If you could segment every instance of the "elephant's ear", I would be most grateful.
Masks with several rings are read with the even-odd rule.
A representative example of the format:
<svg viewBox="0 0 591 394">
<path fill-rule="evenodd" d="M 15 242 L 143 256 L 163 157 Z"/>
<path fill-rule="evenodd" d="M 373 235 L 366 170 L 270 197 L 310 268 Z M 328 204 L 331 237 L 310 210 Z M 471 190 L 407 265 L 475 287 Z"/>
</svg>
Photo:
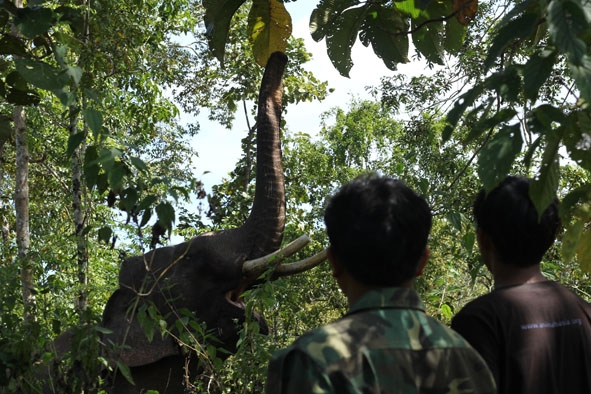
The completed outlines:
<svg viewBox="0 0 591 394">
<path fill-rule="evenodd" d="M 105 351 L 109 359 L 121 362 L 131 367 L 146 365 L 172 355 L 181 355 L 179 346 L 169 335 L 164 338 L 157 332 L 150 341 L 145 331 L 140 325 L 137 318 L 132 315 L 131 307 L 135 302 L 137 295 L 128 289 L 117 289 L 108 301 L 103 314 L 102 326 L 109 331 L 103 337 Z"/>
</svg>

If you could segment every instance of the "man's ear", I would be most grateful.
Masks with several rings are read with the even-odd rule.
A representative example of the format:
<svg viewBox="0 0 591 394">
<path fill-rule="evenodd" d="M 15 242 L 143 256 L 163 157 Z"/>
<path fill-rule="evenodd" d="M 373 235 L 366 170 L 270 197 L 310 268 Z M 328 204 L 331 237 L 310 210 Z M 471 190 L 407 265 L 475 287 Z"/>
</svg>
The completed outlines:
<svg viewBox="0 0 591 394">
<path fill-rule="evenodd" d="M 427 245 L 424 250 L 423 254 L 420 259 L 416 276 L 421 276 L 429 258 L 430 254 L 430 249 Z"/>
<path fill-rule="evenodd" d="M 336 278 L 340 276 L 343 272 L 343 268 L 342 264 L 339 259 L 335 256 L 334 252 L 331 246 L 329 246 L 327 250 L 327 258 L 331 267 L 332 271 L 332 276 Z"/>
</svg>

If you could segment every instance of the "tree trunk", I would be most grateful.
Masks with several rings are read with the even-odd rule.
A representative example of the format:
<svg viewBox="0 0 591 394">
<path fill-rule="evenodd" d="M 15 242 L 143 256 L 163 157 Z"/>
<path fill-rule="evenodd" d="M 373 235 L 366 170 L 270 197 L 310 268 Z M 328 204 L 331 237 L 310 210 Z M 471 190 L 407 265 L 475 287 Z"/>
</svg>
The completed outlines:
<svg viewBox="0 0 591 394">
<path fill-rule="evenodd" d="M 82 142 L 74 151 L 71 158 L 72 170 L 72 203 L 77 253 L 77 267 L 78 281 L 80 288 L 77 301 L 77 307 L 81 317 L 88 307 L 88 251 L 86 235 L 84 231 L 85 225 L 85 220 L 82 199 L 83 192 L 82 169 L 85 146 L 84 138 Z M 76 104 L 70 107 L 70 120 L 69 131 L 71 137 L 78 133 L 77 123 L 80 110 Z M 86 130 L 81 131 L 86 134 Z"/>
<path fill-rule="evenodd" d="M 16 174 L 15 197 L 16 225 L 17 258 L 21 271 L 21 279 L 22 293 L 24 308 L 24 319 L 26 323 L 35 320 L 36 299 L 34 292 L 34 274 L 31 260 L 29 254 L 30 245 L 29 210 L 29 186 L 28 182 L 29 164 L 29 155 L 25 117 L 25 109 L 21 106 L 16 106 L 13 111 L 13 119 L 15 130 L 16 158 Z M 23 0 L 14 0 L 15 7 L 23 8 Z M 15 37 L 19 37 L 21 33 L 12 25 L 12 31 Z"/>
<path fill-rule="evenodd" d="M 36 320 L 34 313 L 36 305 L 36 300 L 34 292 L 34 275 L 32 266 L 32 262 L 29 255 L 30 243 L 29 214 L 29 190 L 28 177 L 29 155 L 26 126 L 25 121 L 25 111 L 21 106 L 17 106 L 14 110 L 13 115 L 15 130 L 16 154 L 16 177 L 15 196 L 16 226 L 17 256 L 21 271 L 21 279 L 22 293 L 24 308 L 24 318 L 25 322 Z"/>
</svg>

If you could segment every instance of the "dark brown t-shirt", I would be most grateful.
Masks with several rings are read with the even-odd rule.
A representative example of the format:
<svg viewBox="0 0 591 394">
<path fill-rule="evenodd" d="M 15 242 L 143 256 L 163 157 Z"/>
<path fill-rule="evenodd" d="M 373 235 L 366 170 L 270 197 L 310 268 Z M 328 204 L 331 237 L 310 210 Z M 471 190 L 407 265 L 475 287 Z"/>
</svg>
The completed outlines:
<svg viewBox="0 0 591 394">
<path fill-rule="evenodd" d="M 465 306 L 452 320 L 452 328 L 462 335 L 484 357 L 496 380 L 499 393 L 531 394 L 558 393 L 591 394 L 591 305 L 568 289 L 553 281 L 542 282 L 501 288 L 476 299 Z"/>
</svg>

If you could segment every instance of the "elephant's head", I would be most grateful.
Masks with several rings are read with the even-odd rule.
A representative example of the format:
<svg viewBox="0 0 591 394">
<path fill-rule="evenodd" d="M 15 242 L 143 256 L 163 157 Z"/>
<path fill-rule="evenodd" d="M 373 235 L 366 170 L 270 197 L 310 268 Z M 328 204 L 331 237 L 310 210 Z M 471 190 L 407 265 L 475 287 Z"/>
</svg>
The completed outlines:
<svg viewBox="0 0 591 394">
<path fill-rule="evenodd" d="M 177 341 L 171 335 L 162 339 L 158 333 L 149 341 L 137 317 L 142 305 L 155 306 L 171 325 L 182 316 L 182 310 L 188 310 L 198 318 L 226 349 L 233 351 L 238 338 L 236 322 L 244 321 L 245 313 L 241 295 L 267 267 L 265 256 L 279 249 L 282 241 L 285 219 L 285 199 L 280 140 L 280 126 L 282 87 L 282 76 L 288 59 L 283 53 L 273 53 L 269 59 L 261 85 L 258 107 L 256 183 L 255 198 L 251 212 L 245 223 L 238 228 L 203 234 L 181 244 L 157 249 L 142 256 L 136 256 L 126 260 L 120 269 L 119 287 L 108 301 L 104 311 L 102 325 L 112 333 L 105 335 L 104 342 L 116 344 L 119 348 L 109 356 L 133 368 L 148 367 L 178 359 L 182 362 L 181 350 Z M 287 274 L 308 268 L 305 262 L 303 267 L 281 268 L 279 274 Z M 260 319 L 264 331 L 264 321 Z"/>
</svg>

